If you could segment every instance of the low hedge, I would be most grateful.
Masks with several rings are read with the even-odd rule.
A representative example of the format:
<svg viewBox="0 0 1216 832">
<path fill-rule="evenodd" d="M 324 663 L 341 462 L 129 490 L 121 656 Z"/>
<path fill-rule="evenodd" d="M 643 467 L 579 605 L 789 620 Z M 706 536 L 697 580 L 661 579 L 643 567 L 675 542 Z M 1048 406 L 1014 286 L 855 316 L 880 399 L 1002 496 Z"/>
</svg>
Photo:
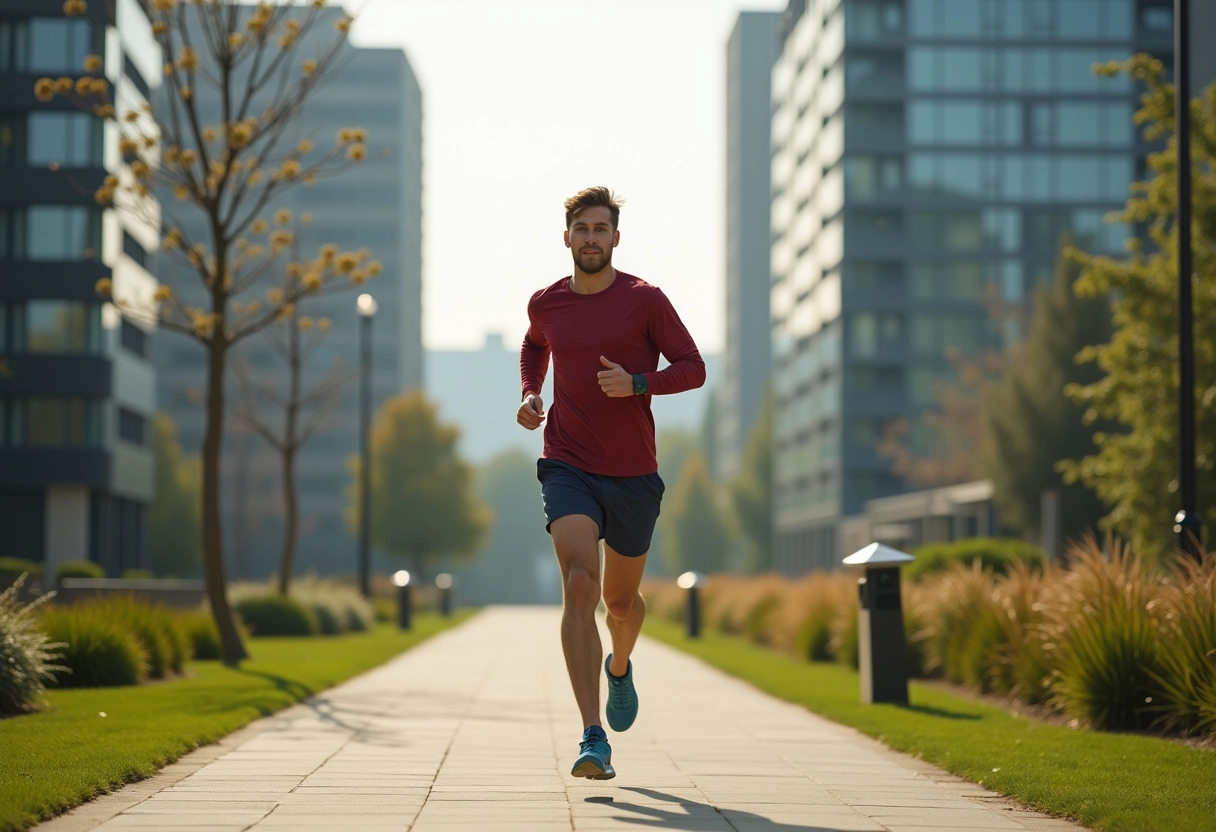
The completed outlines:
<svg viewBox="0 0 1216 832">
<path fill-rule="evenodd" d="M 978 562 L 982 568 L 997 574 L 1007 574 L 1014 564 L 1022 563 L 1041 570 L 1045 562 L 1044 552 L 1038 547 L 1021 540 L 1004 538 L 969 538 L 947 543 L 932 543 L 917 548 L 911 553 L 916 560 L 903 568 L 904 580 L 916 582 L 927 575 L 944 571 L 951 563 L 961 563 L 966 566 Z"/>
</svg>

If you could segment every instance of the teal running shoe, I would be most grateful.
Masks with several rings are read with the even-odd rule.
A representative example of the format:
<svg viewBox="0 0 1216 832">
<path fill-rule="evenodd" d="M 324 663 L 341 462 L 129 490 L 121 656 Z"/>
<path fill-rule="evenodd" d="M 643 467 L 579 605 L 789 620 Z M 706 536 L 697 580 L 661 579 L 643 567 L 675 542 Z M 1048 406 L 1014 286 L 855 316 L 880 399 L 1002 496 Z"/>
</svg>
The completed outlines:
<svg viewBox="0 0 1216 832">
<path fill-rule="evenodd" d="M 638 711 L 638 701 L 632 678 L 632 665 L 631 660 L 627 662 L 627 673 L 622 677 L 614 676 L 609 670 L 612 657 L 610 653 L 604 666 L 608 682 L 608 695 L 606 707 L 607 722 L 614 731 L 623 732 L 633 724 Z"/>
<path fill-rule="evenodd" d="M 607 780 L 615 777 L 615 772 L 611 764 L 611 749 L 603 729 L 598 726 L 591 726 L 586 729 L 580 744 L 580 753 L 571 771 L 572 776 L 598 780 Z"/>
</svg>

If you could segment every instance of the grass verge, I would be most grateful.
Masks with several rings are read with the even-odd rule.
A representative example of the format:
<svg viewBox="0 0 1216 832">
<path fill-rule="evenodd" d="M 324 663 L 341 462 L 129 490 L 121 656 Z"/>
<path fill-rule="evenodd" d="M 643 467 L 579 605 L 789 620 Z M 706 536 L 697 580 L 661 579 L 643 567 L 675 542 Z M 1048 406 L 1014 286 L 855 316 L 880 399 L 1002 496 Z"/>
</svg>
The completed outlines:
<svg viewBox="0 0 1216 832">
<path fill-rule="evenodd" d="M 216 661 L 189 662 L 186 677 L 154 685 L 49 691 L 46 708 L 43 712 L 0 720 L 0 832 L 20 830 L 119 786 L 146 777 L 195 748 L 214 741 L 260 717 L 265 716 L 378 665 L 431 636 L 466 619 L 472 612 L 463 612 L 446 619 L 434 614 L 415 615 L 412 631 L 404 633 L 387 624 L 378 624 L 371 632 L 330 637 L 249 639 L 250 659 L 233 668 Z"/>
<path fill-rule="evenodd" d="M 1041 810 L 1110 832 L 1166 832 L 1216 830 L 1216 752 L 1194 749 L 1153 737 L 1074 730 L 1017 717 L 1003 710 L 912 682 L 909 707 L 860 704 L 858 674 L 839 665 L 803 662 L 715 633 L 704 633 L 699 641 L 688 640 L 681 625 L 648 619 L 644 632 L 782 699 L 805 706 L 808 710 L 877 738 L 888 746 L 917 756 L 948 771 Z"/>
</svg>

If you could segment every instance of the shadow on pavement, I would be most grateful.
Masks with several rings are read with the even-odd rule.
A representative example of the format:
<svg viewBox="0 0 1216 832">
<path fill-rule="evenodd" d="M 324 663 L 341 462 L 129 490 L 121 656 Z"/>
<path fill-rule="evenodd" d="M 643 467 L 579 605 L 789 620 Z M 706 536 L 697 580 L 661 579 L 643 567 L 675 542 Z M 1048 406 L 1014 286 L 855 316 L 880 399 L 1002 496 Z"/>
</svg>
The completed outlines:
<svg viewBox="0 0 1216 832">
<path fill-rule="evenodd" d="M 638 804 L 594 797 L 587 798 L 587 802 L 603 803 L 617 808 L 636 813 L 640 817 L 622 816 L 616 820 L 637 825 L 688 832 L 721 830 L 724 820 L 733 825 L 741 821 L 748 830 L 763 830 L 767 832 L 841 832 L 831 827 L 784 823 L 770 820 L 761 815 L 736 809 L 719 809 L 709 804 L 686 800 L 656 790 L 636 787 L 625 787 L 621 791 L 631 791 L 646 797 L 671 803 L 678 807 L 670 810 L 654 805 Z M 715 814 L 707 816 L 703 813 L 699 816 L 695 812 L 699 809 L 711 809 Z"/>
</svg>

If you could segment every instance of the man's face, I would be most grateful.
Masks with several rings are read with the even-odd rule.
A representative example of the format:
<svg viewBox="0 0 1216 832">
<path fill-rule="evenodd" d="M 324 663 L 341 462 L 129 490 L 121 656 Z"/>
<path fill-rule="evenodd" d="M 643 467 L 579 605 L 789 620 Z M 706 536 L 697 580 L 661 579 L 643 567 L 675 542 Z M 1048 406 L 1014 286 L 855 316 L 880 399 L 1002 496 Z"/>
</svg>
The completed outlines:
<svg viewBox="0 0 1216 832">
<path fill-rule="evenodd" d="M 571 249 L 574 262 L 579 270 L 587 274 L 596 274 L 611 265 L 612 250 L 619 242 L 619 232 L 612 229 L 610 208 L 603 206 L 592 206 L 583 209 L 574 215 L 570 228 L 564 234 L 565 243 Z"/>
</svg>

